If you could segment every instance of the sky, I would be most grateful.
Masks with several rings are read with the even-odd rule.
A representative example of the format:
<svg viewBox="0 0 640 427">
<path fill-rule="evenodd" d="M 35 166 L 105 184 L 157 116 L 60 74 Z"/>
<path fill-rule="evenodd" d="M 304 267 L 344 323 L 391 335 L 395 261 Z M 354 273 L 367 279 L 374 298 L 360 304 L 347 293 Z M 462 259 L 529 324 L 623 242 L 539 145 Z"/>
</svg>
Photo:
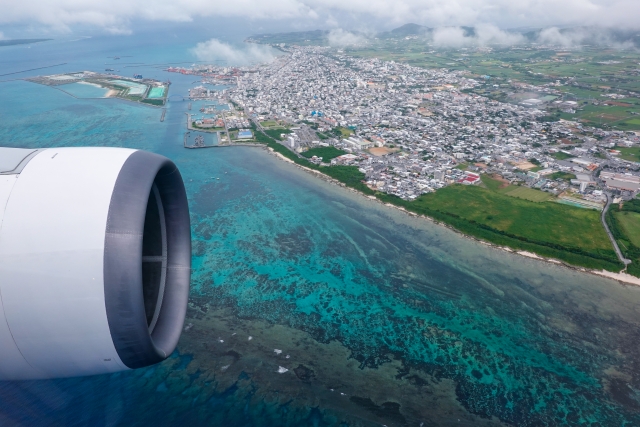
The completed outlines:
<svg viewBox="0 0 640 427">
<path fill-rule="evenodd" d="M 129 35 L 146 26 L 162 24 L 168 25 L 209 22 L 213 19 L 226 19 L 241 23 L 255 32 L 268 32 L 322 29 L 335 30 L 345 29 L 367 33 L 388 30 L 410 22 L 432 27 L 457 26 L 481 26 L 500 29 L 581 26 L 595 26 L 623 29 L 640 29 L 640 0 L 321 0 L 144 0 L 0 0 L 0 37 L 21 37 L 88 32 Z"/>
</svg>

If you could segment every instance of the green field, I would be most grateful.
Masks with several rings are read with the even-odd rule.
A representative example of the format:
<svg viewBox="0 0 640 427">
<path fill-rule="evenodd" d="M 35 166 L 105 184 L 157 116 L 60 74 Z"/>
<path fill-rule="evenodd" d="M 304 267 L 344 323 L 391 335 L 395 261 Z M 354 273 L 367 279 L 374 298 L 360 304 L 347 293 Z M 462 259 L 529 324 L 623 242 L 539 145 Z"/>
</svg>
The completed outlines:
<svg viewBox="0 0 640 427">
<path fill-rule="evenodd" d="M 289 129 L 283 128 L 275 128 L 271 129 L 265 129 L 265 133 L 269 136 L 273 138 L 279 140 L 283 140 L 284 138 L 280 135 L 285 134 L 289 134 L 293 132 Z"/>
<path fill-rule="evenodd" d="M 550 200 L 554 198 L 554 196 L 548 193 L 544 192 L 540 190 L 533 189 L 526 187 L 510 186 L 503 189 L 499 190 L 501 193 L 509 196 L 527 200 L 534 202 L 542 202 Z"/>
<path fill-rule="evenodd" d="M 542 199 L 553 197 L 540 191 L 526 188 L 510 186 L 503 181 L 482 176 L 484 187 L 456 185 L 452 185 L 426 195 L 421 196 L 412 202 L 405 201 L 397 197 L 377 192 L 376 197 L 383 201 L 395 204 L 417 213 L 426 215 L 448 224 L 462 232 L 493 243 L 562 260 L 570 264 L 584 266 L 589 268 L 619 271 L 622 267 L 600 222 L 598 212 L 555 203 L 542 201 Z M 519 195 L 533 198 L 534 191 L 536 202 L 513 196 Z"/>
<path fill-rule="evenodd" d="M 555 172 L 547 177 L 548 179 L 553 180 L 561 179 L 566 180 L 576 179 L 576 175 L 570 173 L 560 172 Z"/>
<path fill-rule="evenodd" d="M 465 219 L 488 225 L 499 230 L 536 240 L 597 251 L 613 252 L 610 242 L 600 222 L 598 212 L 551 203 L 538 203 L 507 196 L 484 188 L 458 185 L 452 185 L 430 194 L 421 197 L 414 203 L 428 208 L 453 213 Z"/>
<path fill-rule="evenodd" d="M 481 175 L 481 180 L 484 186 L 493 191 L 498 191 L 509 186 L 507 182 L 492 178 L 486 174 L 482 174 L 484 175 Z"/>
<path fill-rule="evenodd" d="M 617 220 L 621 226 L 622 230 L 629 241 L 635 246 L 640 247 L 640 213 L 627 211 L 622 211 L 620 212 L 615 212 L 614 214 Z"/>
<path fill-rule="evenodd" d="M 338 128 L 334 128 L 334 133 L 338 136 L 343 137 L 341 138 L 346 138 L 350 137 L 353 133 L 353 131 L 347 128 L 341 127 L 336 127 Z"/>
<path fill-rule="evenodd" d="M 553 153 L 552 156 L 553 157 L 559 160 L 564 160 L 575 157 L 573 156 L 563 152 L 555 152 L 557 153 Z"/>
<path fill-rule="evenodd" d="M 279 125 L 276 121 L 270 120 L 266 120 L 268 121 L 263 121 L 259 123 L 265 128 L 276 127 L 280 126 Z"/>
<path fill-rule="evenodd" d="M 539 190 L 513 185 L 509 185 L 504 181 L 492 178 L 485 174 L 486 175 L 481 175 L 481 179 L 484 186 L 492 191 L 509 196 L 531 201 L 532 202 L 542 202 L 550 200 L 554 198 L 554 196 L 548 193 Z"/>
<path fill-rule="evenodd" d="M 464 232 L 497 244 L 534 252 L 544 256 L 553 257 L 574 264 L 596 269 L 603 268 L 615 271 L 621 268 L 608 238 L 600 222 L 599 212 L 548 202 L 533 202 L 513 197 L 485 188 L 473 186 L 452 185 L 430 194 L 421 196 L 413 202 L 402 204 L 411 210 L 428 215 L 447 223 Z"/>
<path fill-rule="evenodd" d="M 336 157 L 337 157 L 347 153 L 342 150 L 338 149 L 334 147 L 316 147 L 318 148 L 313 148 L 306 151 L 301 154 L 305 157 L 310 158 L 314 156 L 322 157 L 324 162 L 327 162 Z"/>
<path fill-rule="evenodd" d="M 636 276 L 640 277 L 640 200 L 635 199 L 630 201 L 625 202 L 621 208 L 620 205 L 611 205 L 606 217 L 609 227 L 625 257 L 633 261 L 627 268 L 627 272 Z"/>
<path fill-rule="evenodd" d="M 622 159 L 634 162 L 640 162 L 640 147 L 615 147 L 615 149 L 620 151 L 620 155 L 618 157 Z"/>
</svg>

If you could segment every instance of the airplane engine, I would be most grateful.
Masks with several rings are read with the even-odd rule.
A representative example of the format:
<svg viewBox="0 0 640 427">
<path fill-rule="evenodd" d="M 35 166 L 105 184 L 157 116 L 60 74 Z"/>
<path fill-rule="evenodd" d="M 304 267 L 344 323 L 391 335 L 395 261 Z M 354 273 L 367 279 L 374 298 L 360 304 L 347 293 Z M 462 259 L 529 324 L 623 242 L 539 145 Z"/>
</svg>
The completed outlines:
<svg viewBox="0 0 640 427">
<path fill-rule="evenodd" d="M 0 380 L 40 379 L 101 374 L 143 367 L 162 361 L 174 351 L 182 330 L 188 301 L 191 260 L 190 221 L 186 193 L 180 173 L 174 163 L 162 156 L 142 151 L 117 148 L 70 148 L 28 149 L 0 148 Z"/>
</svg>

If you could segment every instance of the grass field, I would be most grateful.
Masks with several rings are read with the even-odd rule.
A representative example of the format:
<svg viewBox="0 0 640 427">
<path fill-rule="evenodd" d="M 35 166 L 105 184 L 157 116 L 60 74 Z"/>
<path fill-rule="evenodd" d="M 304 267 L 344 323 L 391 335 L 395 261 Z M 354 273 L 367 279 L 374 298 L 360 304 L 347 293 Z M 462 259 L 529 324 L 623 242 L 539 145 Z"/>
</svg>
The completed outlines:
<svg viewBox="0 0 640 427">
<path fill-rule="evenodd" d="M 615 217 L 618 222 L 621 226 L 626 238 L 635 246 L 640 247 L 640 213 L 625 211 L 620 212 L 614 212 Z"/>
<path fill-rule="evenodd" d="M 292 131 L 288 129 L 284 128 L 272 128 L 270 129 L 265 129 L 265 133 L 269 136 L 275 139 L 280 140 L 285 139 L 280 136 L 283 134 L 288 134 L 292 133 Z"/>
<path fill-rule="evenodd" d="M 557 152 L 552 154 L 553 157 L 559 160 L 564 160 L 575 157 L 571 155 L 563 152 Z"/>
<path fill-rule="evenodd" d="M 610 229 L 616 239 L 621 250 L 626 258 L 632 260 L 632 263 L 627 266 L 627 272 L 640 278 L 640 200 L 632 200 L 624 203 L 622 208 L 618 205 L 612 205 L 607 213 L 606 219 Z"/>
<path fill-rule="evenodd" d="M 486 174 L 481 175 L 481 180 L 485 187 L 493 191 L 497 191 L 504 188 L 508 187 L 509 185 L 508 181 L 492 177 Z"/>
<path fill-rule="evenodd" d="M 266 120 L 268 121 L 263 121 L 259 123 L 265 128 L 276 127 L 280 126 L 279 125 L 276 121 L 270 120 Z"/>
<path fill-rule="evenodd" d="M 344 154 L 346 154 L 346 152 L 342 150 L 338 149 L 334 147 L 319 147 L 315 148 L 312 148 L 300 154 L 306 158 L 310 158 L 314 156 L 322 157 L 324 162 L 327 162 L 334 158 Z"/>
<path fill-rule="evenodd" d="M 499 231 L 531 241 L 561 246 L 565 248 L 581 249 L 596 256 L 603 256 L 615 260 L 615 255 L 610 242 L 601 224 L 598 212 L 554 203 L 534 202 L 510 196 L 485 188 L 470 186 L 452 185 L 427 195 L 421 196 L 414 202 L 416 206 L 453 214 L 468 221 L 488 226 Z"/>
<path fill-rule="evenodd" d="M 353 133 L 353 131 L 347 128 L 341 127 L 336 128 L 339 130 L 341 137 L 346 138 L 350 137 Z"/>
<path fill-rule="evenodd" d="M 548 193 L 538 190 L 519 186 L 509 185 L 507 181 L 485 175 L 481 175 L 481 179 L 485 187 L 492 191 L 512 197 L 514 197 L 534 202 L 542 202 L 550 200 L 554 198 L 554 196 Z"/>
<path fill-rule="evenodd" d="M 455 213 L 464 218 L 491 225 L 500 230 L 509 231 L 517 235 L 525 236 L 545 241 L 586 248 L 611 250 L 611 245 L 599 221 L 599 216 L 597 212 L 564 206 L 553 203 L 537 203 L 508 196 L 478 187 L 453 185 L 423 197 L 417 203 Z"/>
<path fill-rule="evenodd" d="M 619 271 L 622 267 L 601 224 L 598 212 L 545 201 L 553 197 L 538 190 L 512 186 L 505 181 L 482 175 L 483 187 L 473 186 L 452 185 L 426 195 L 421 196 L 411 203 L 393 196 L 377 193 L 376 196 L 383 201 L 402 206 L 411 211 L 426 215 L 448 224 L 464 233 L 498 244 L 521 250 L 525 250 L 590 268 Z M 537 200 L 535 202 L 518 197 L 517 195 Z"/>
<path fill-rule="evenodd" d="M 509 196 L 531 201 L 534 202 L 542 202 L 547 201 L 554 198 L 554 196 L 548 193 L 538 190 L 525 187 L 514 186 L 510 186 L 500 190 L 501 193 Z"/>
<path fill-rule="evenodd" d="M 620 151 L 619 158 L 630 161 L 636 162 L 640 162 L 640 147 L 615 147 L 615 149 Z"/>
</svg>

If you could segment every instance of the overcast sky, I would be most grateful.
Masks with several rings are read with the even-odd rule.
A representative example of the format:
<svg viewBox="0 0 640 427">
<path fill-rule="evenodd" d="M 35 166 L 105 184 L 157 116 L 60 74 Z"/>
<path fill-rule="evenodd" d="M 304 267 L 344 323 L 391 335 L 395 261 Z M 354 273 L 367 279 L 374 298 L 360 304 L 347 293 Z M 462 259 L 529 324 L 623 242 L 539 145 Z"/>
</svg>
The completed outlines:
<svg viewBox="0 0 640 427">
<path fill-rule="evenodd" d="M 67 33 L 89 28 L 99 32 L 126 34 L 135 33 L 137 25 L 162 22 L 186 22 L 213 17 L 245 18 L 252 27 L 273 29 L 296 30 L 344 28 L 370 32 L 386 30 L 411 22 L 433 27 L 467 25 L 490 25 L 503 28 L 591 25 L 640 30 L 640 0 L 257 0 L 4 0 L 0 0 L 0 32 L 15 33 L 16 28 L 53 33 Z"/>
</svg>

